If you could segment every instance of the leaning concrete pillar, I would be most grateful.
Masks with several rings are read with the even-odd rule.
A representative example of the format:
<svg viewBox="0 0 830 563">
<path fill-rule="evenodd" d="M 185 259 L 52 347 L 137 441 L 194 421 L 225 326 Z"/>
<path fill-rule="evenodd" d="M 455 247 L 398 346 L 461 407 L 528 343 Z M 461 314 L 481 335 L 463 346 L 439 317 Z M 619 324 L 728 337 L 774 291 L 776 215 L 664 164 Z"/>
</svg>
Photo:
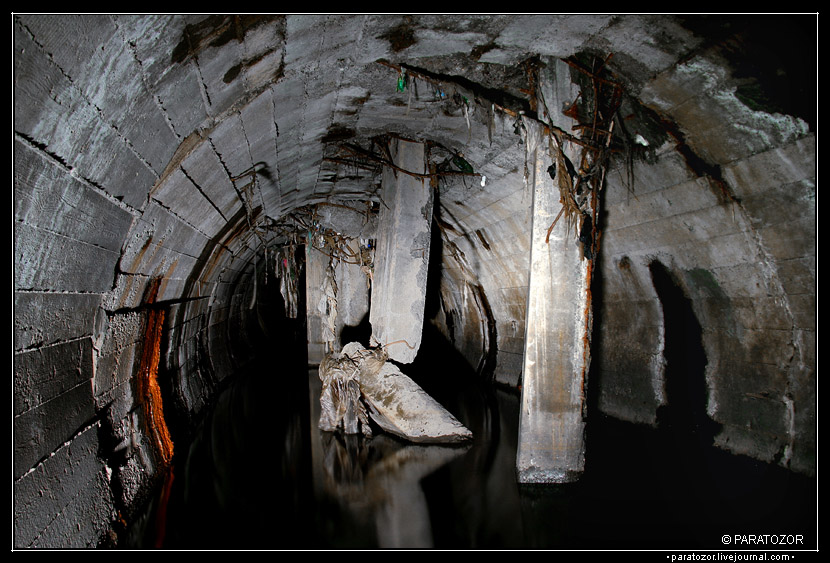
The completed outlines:
<svg viewBox="0 0 830 563">
<path fill-rule="evenodd" d="M 330 267 L 331 258 L 313 246 L 310 240 L 306 248 L 306 309 L 308 353 L 308 364 L 318 366 L 326 354 L 334 349 L 336 344 L 334 330 L 332 323 L 336 320 L 336 281 L 333 276 Z"/>
<path fill-rule="evenodd" d="M 395 139 L 389 144 L 394 167 L 386 167 L 383 174 L 381 195 L 382 201 L 379 211 L 370 312 L 373 338 L 380 344 L 396 343 L 388 348 L 389 358 L 409 364 L 414 360 L 421 342 L 430 246 L 430 232 L 433 208 L 433 195 L 428 180 L 422 175 L 426 170 L 424 144 Z"/>
<path fill-rule="evenodd" d="M 589 261 L 584 260 L 572 226 L 564 218 L 558 221 L 547 240 L 548 230 L 560 211 L 559 192 L 547 171 L 552 161 L 549 152 L 548 138 L 539 124 L 526 120 L 529 181 L 533 191 L 532 235 L 523 372 L 517 471 L 520 483 L 558 483 L 576 480 L 584 468 L 584 382 L 589 359 L 587 342 L 589 321 L 588 276 Z"/>
</svg>

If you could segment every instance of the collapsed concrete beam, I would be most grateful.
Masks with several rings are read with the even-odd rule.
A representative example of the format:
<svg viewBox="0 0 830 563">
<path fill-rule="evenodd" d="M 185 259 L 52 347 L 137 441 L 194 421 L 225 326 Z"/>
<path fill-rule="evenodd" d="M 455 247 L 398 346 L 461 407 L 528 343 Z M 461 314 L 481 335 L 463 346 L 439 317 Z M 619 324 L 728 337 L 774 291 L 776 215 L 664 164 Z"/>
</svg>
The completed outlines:
<svg viewBox="0 0 830 563">
<path fill-rule="evenodd" d="M 517 470 L 519 483 L 549 483 L 568 482 L 577 479 L 584 469 L 584 382 L 589 360 L 588 331 L 590 316 L 588 286 L 589 261 L 583 259 L 582 251 L 567 220 L 559 220 L 546 243 L 547 232 L 560 210 L 559 193 L 547 171 L 550 161 L 547 138 L 535 123 L 526 120 L 529 180 L 534 191 L 530 270 L 528 293 Z"/>
<path fill-rule="evenodd" d="M 396 366 L 388 361 L 385 348 L 366 349 L 358 343 L 354 342 L 344 346 L 341 352 L 327 355 L 320 366 L 319 374 L 322 382 L 320 429 L 326 431 L 342 430 L 348 434 L 360 433 L 371 436 L 369 417 L 386 432 L 415 443 L 454 443 L 467 441 L 472 438 L 472 433 L 441 405 Z"/>
<path fill-rule="evenodd" d="M 410 363 L 414 360 L 421 342 L 431 237 L 430 233 L 433 209 L 433 194 L 425 177 L 417 177 L 426 171 L 424 146 L 420 143 L 394 140 L 390 143 L 390 153 L 397 170 L 389 167 L 384 168 L 380 209 L 378 223 L 370 314 L 374 340 L 383 345 L 404 340 L 408 345 L 390 347 L 389 352 L 390 358 L 403 363 Z M 403 171 L 415 173 L 415 177 Z"/>
</svg>

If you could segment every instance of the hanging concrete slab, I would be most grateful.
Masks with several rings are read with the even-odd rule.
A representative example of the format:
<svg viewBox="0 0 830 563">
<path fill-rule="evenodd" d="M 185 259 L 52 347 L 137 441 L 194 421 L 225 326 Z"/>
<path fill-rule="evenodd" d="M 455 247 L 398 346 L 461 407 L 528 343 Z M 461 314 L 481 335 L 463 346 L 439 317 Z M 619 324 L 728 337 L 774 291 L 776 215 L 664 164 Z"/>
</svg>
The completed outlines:
<svg viewBox="0 0 830 563">
<path fill-rule="evenodd" d="M 382 200 L 378 220 L 378 237 L 376 245 L 370 315 L 374 340 L 382 345 L 403 340 L 409 345 L 390 348 L 389 357 L 397 362 L 410 363 L 414 360 L 421 342 L 425 303 L 427 273 L 429 260 L 433 206 L 433 194 L 425 175 L 425 151 L 422 143 L 393 140 L 390 144 L 390 150 L 395 168 L 385 167 L 382 182 Z"/>
</svg>

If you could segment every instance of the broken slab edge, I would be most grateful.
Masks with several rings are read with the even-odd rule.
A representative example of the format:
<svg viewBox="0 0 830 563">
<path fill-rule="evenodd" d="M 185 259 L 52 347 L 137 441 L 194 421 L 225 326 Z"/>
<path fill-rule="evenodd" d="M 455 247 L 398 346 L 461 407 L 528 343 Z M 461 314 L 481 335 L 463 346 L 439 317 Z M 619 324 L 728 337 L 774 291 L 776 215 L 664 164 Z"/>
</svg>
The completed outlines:
<svg viewBox="0 0 830 563">
<path fill-rule="evenodd" d="M 459 445 L 468 443 L 473 440 L 473 433 L 456 419 L 448 411 L 447 414 L 456 426 L 453 432 L 435 435 L 425 434 L 408 434 L 397 426 L 389 421 L 377 408 L 370 400 L 368 401 L 370 417 L 382 430 L 388 434 L 410 443 L 425 445 L 435 444 L 442 445 Z"/>
<path fill-rule="evenodd" d="M 388 430 L 386 431 L 408 442 L 416 444 L 461 445 L 466 444 L 472 441 L 473 437 L 472 433 L 464 427 L 467 433 L 463 433 L 440 436 L 409 436 L 402 433 Z"/>
<path fill-rule="evenodd" d="M 556 484 L 573 483 L 579 480 L 583 473 L 582 471 L 563 469 L 545 469 L 537 467 L 530 467 L 517 470 L 517 476 L 519 484 Z"/>
</svg>

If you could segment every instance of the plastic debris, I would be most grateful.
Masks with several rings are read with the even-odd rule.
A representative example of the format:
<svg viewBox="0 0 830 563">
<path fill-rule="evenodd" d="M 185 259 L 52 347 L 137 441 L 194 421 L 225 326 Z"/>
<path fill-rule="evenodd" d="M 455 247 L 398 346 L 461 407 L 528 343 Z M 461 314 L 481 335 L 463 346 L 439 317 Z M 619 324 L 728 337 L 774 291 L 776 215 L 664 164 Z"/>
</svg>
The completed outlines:
<svg viewBox="0 0 830 563">
<path fill-rule="evenodd" d="M 319 374 L 322 384 L 322 388 L 320 400 L 321 408 L 321 414 L 319 422 L 319 428 L 324 431 L 332 431 L 341 430 L 347 434 L 362 434 L 370 438 L 372 434 L 368 419 L 368 413 L 357 378 L 358 374 L 357 366 L 348 355 L 330 353 L 323 360 L 319 368 Z"/>
<path fill-rule="evenodd" d="M 334 259 L 330 259 L 326 270 L 323 290 L 321 293 L 317 308 L 321 318 L 325 321 L 322 328 L 322 339 L 326 344 L 328 350 L 333 351 L 335 343 L 337 339 L 337 330 L 336 326 L 337 322 L 338 306 L 337 297 L 338 289 L 336 280 Z"/>
<path fill-rule="evenodd" d="M 288 245 L 279 250 L 276 262 L 276 273 L 279 280 L 280 290 L 285 306 L 285 313 L 287 318 L 297 319 L 298 311 L 298 275 L 296 270 L 295 249 L 295 245 Z"/>
<path fill-rule="evenodd" d="M 474 171 L 473 167 L 464 158 L 457 154 L 452 160 L 453 164 L 461 171 L 465 173 L 472 174 Z"/>
</svg>

